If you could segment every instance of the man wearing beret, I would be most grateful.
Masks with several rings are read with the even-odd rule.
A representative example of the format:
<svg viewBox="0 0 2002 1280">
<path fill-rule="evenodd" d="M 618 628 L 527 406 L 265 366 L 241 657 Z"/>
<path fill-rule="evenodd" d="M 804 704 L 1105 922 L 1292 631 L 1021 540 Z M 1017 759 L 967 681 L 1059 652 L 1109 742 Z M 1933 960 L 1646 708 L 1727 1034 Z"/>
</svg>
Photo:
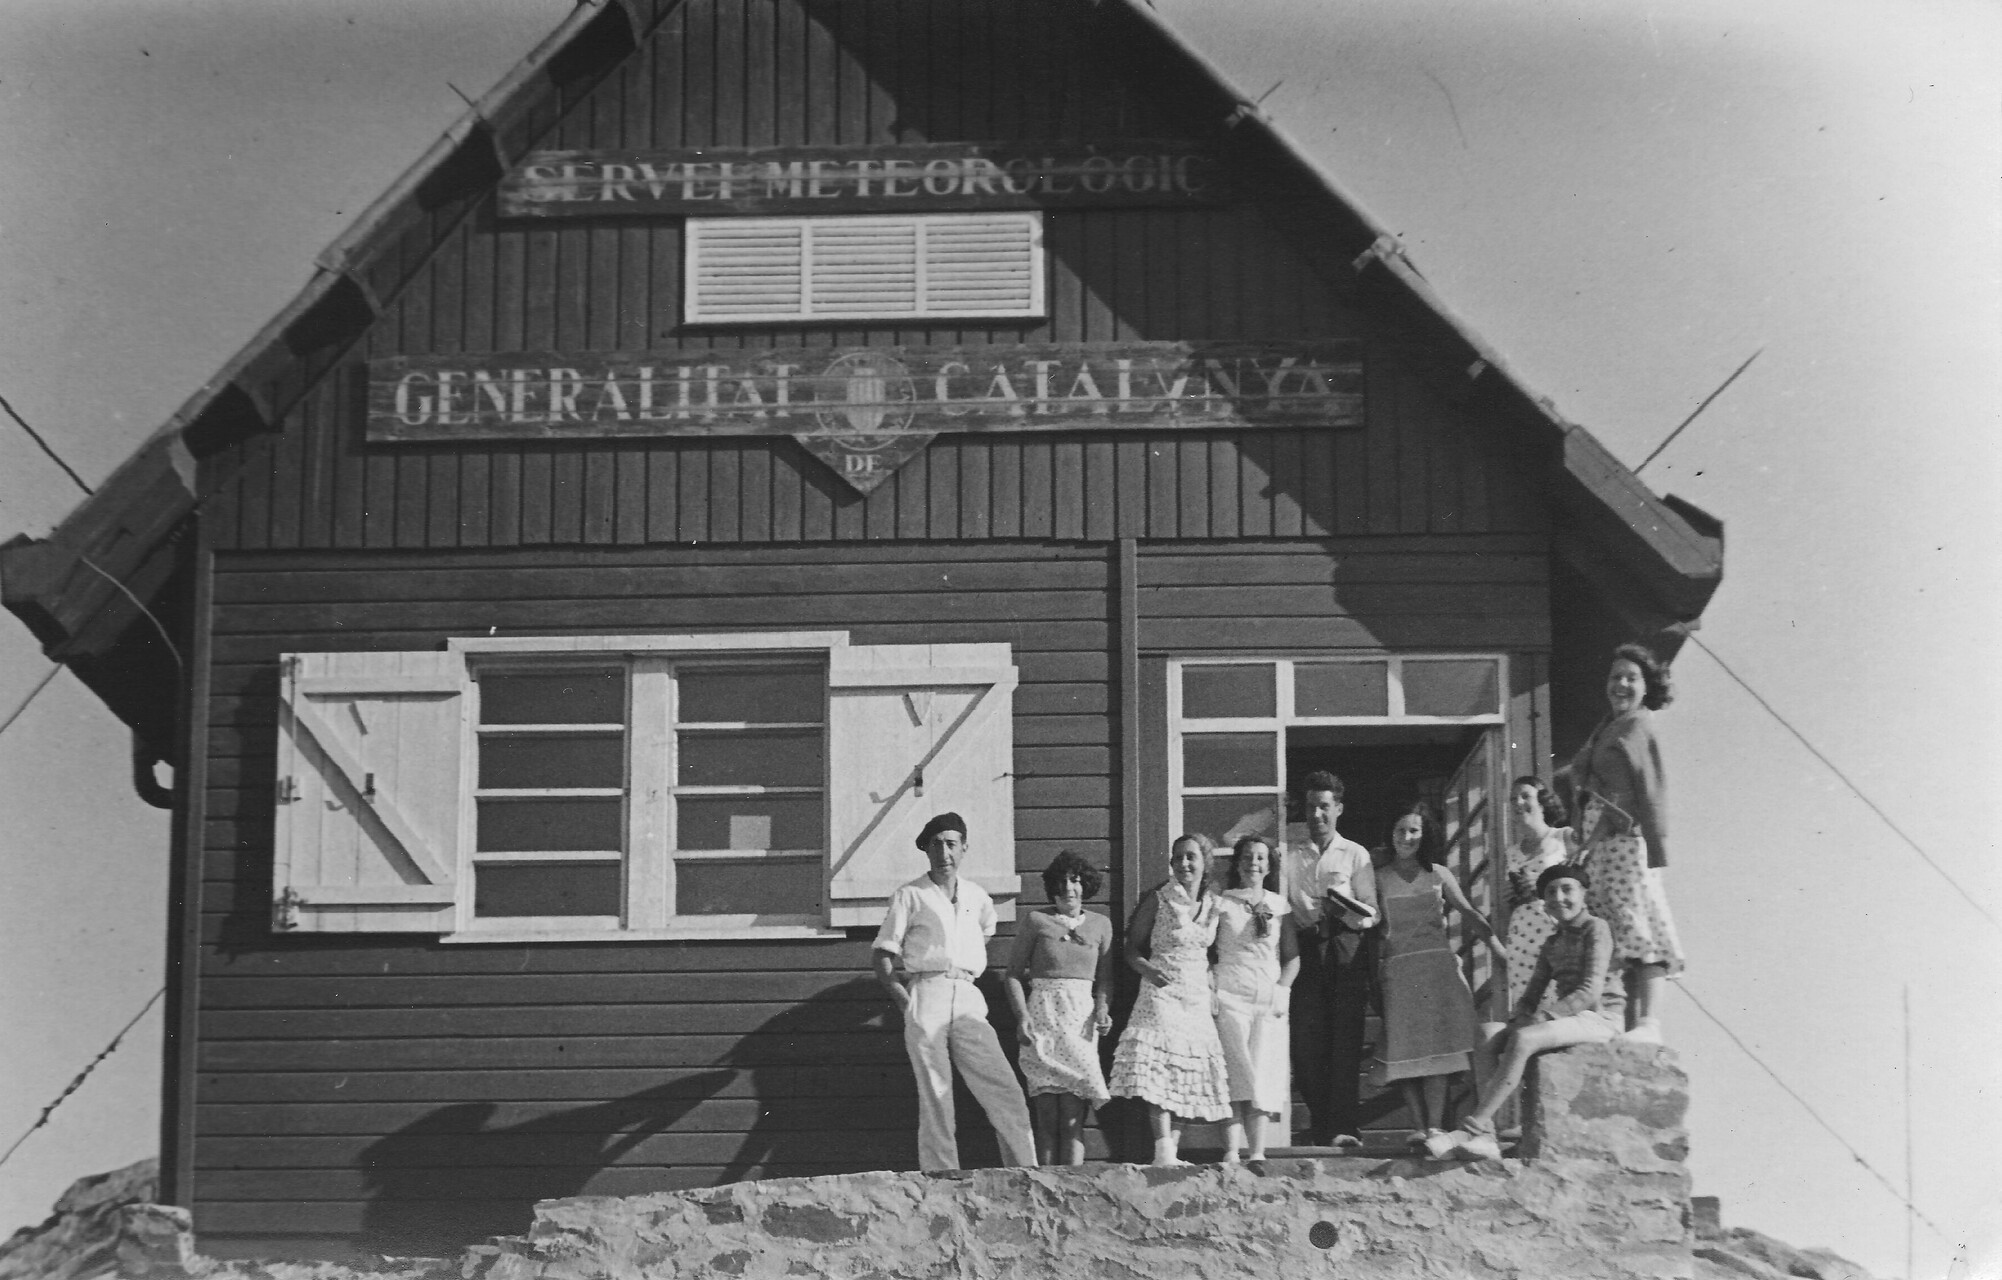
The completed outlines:
<svg viewBox="0 0 2002 1280">
<path fill-rule="evenodd" d="M 949 811 L 933 817 L 915 841 L 930 861 L 929 873 L 895 889 L 873 948 L 874 975 L 902 1012 L 905 1045 L 919 1092 L 919 1166 L 926 1171 L 959 1168 L 951 1072 L 956 1066 L 995 1128 L 1004 1165 L 1034 1166 L 1037 1162 L 1026 1100 L 988 1018 L 988 1005 L 973 981 L 987 966 L 986 939 L 994 934 L 997 922 L 991 899 L 979 885 L 958 876 L 958 867 L 969 847 L 965 821 Z M 894 971 L 900 958 L 907 978 L 900 983 Z"/>
</svg>

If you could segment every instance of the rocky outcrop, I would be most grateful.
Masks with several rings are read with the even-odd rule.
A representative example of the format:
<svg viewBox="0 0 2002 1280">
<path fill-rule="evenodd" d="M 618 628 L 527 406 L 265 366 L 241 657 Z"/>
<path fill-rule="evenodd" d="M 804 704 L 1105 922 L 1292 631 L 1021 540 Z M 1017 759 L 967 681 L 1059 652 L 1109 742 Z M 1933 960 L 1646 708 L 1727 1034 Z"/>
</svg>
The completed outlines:
<svg viewBox="0 0 2002 1280">
<path fill-rule="evenodd" d="M 157 1160 L 148 1159 L 109 1173 L 79 1180 L 57 1201 L 53 1214 L 40 1225 L 19 1229 L 0 1248 L 0 1280 L 95 1280 L 99 1277 L 181 1276 L 194 1256 L 187 1210 L 155 1204 L 158 1182 Z"/>
<path fill-rule="evenodd" d="M 1869 1280 L 1860 1270 L 1824 1251 L 1794 1250 L 1755 1232 L 1717 1227 L 1714 1209 L 1692 1221 L 1685 1168 L 1687 1083 L 1671 1052 L 1615 1043 L 1549 1056 L 1535 1065 L 1526 1095 L 1524 1157 L 1470 1164 L 1402 1159 L 1275 1159 L 1261 1167 L 1096 1165 L 1077 1170 L 981 1170 L 946 1176 L 888 1172 L 739 1183 L 707 1190 L 623 1198 L 582 1197 L 542 1202 L 530 1233 L 473 1247 L 456 1259 L 386 1259 L 369 1271 L 320 1262 L 218 1262 L 195 1255 L 183 1211 L 154 1206 L 151 1162 L 74 1186 L 47 1223 L 18 1233 L 0 1252 L 0 1280 L 184 1276 L 215 1280 L 652 1280 L 704 1277 L 948 1280 L 1012 1276 L 1118 1280 L 1334 1274 L 1365 1280 L 1425 1275 L 1640 1280 L 1801 1277 L 1805 1280 Z"/>
</svg>

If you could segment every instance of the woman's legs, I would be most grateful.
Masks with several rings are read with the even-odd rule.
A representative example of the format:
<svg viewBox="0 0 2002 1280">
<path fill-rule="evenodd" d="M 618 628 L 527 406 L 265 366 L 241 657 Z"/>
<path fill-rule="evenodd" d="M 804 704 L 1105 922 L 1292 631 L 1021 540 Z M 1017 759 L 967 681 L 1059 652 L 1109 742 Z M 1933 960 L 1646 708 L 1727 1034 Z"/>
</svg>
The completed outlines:
<svg viewBox="0 0 2002 1280">
<path fill-rule="evenodd" d="M 1667 965 L 1659 963 L 1630 962 L 1623 973 L 1623 984 L 1627 993 L 1626 1024 L 1629 1038 L 1659 1043 L 1659 998 L 1667 973 Z"/>
<path fill-rule="evenodd" d="M 1445 1107 L 1449 1077 L 1442 1075 L 1424 1076 L 1420 1082 L 1424 1106 L 1423 1125 L 1427 1131 L 1443 1129 L 1445 1119 Z"/>
<path fill-rule="evenodd" d="M 1400 1090 L 1407 1111 L 1411 1117 L 1414 1130 L 1414 1140 L 1422 1137 L 1428 1125 L 1424 1108 L 1425 1102 L 1420 1079 L 1407 1078 L 1399 1081 Z"/>
<path fill-rule="evenodd" d="M 1040 1093 L 1031 1096 L 1030 1101 L 1037 1158 L 1041 1165 L 1055 1164 L 1061 1110 L 1060 1094 Z"/>
<path fill-rule="evenodd" d="M 1050 1095 L 1056 1097 L 1056 1138 L 1052 1154 L 1043 1161 L 1047 1164 L 1059 1162 L 1073 1166 L 1082 1164 L 1085 1156 L 1082 1131 L 1088 1108 L 1086 1099 L 1069 1094 Z"/>
<path fill-rule="evenodd" d="M 1240 1153 L 1245 1144 L 1247 1124 L 1247 1117 L 1250 1113 L 1250 1104 L 1242 1101 L 1232 1101 L 1232 1114 L 1225 1126 L 1225 1144 L 1223 1163 L 1234 1164 L 1240 1162 Z"/>
<path fill-rule="evenodd" d="M 1247 1160 L 1261 1161 L 1266 1158 L 1266 1137 L 1268 1118 L 1267 1113 L 1258 1109 L 1256 1102 L 1235 1104 L 1240 1110 L 1247 1136 Z"/>
<path fill-rule="evenodd" d="M 1181 1126 L 1173 1115 L 1163 1108 L 1148 1102 L 1147 1107 L 1150 1127 L 1153 1137 L 1153 1165 L 1176 1165 L 1182 1163 L 1178 1157 Z"/>
</svg>

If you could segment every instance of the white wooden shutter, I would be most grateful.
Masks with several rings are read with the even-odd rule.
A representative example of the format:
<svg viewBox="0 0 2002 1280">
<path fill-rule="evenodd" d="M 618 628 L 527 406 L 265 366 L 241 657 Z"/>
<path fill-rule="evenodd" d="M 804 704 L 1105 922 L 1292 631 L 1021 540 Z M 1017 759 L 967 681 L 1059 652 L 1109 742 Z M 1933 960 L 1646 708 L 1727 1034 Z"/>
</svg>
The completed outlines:
<svg viewBox="0 0 2002 1280">
<path fill-rule="evenodd" d="M 1041 316 L 1045 310 L 1041 215 L 1031 212 L 914 216 L 689 219 L 687 225 L 687 319 L 691 322 L 726 323 L 815 318 L 824 319 Z"/>
<path fill-rule="evenodd" d="M 926 871 L 926 858 L 913 844 L 924 823 L 937 812 L 957 811 L 968 823 L 969 852 L 960 872 L 993 895 L 1002 918 L 1010 920 L 1021 883 L 1014 867 L 1012 703 L 1017 677 L 1008 643 L 856 646 L 829 650 L 830 926 L 851 927 L 880 924 L 891 891 Z"/>
<path fill-rule="evenodd" d="M 446 932 L 454 927 L 455 886 L 464 801 L 466 677 L 463 656 L 455 652 L 297 653 L 285 656 L 278 744 L 278 794 L 274 864 L 274 928 L 304 932 Z"/>
</svg>

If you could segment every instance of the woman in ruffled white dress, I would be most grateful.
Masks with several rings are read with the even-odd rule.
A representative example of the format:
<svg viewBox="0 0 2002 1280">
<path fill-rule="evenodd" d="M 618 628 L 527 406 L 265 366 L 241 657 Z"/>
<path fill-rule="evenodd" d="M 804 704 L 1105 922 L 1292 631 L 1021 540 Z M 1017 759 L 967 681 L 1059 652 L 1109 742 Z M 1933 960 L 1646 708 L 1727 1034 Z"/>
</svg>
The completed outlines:
<svg viewBox="0 0 2002 1280">
<path fill-rule="evenodd" d="M 1170 846 L 1170 879 L 1143 896 L 1129 924 L 1123 958 L 1144 979 L 1128 1023 L 1117 1045 L 1109 1087 L 1113 1095 L 1140 1098 L 1148 1107 L 1155 1165 L 1182 1165 L 1178 1152 L 1183 1128 L 1188 1121 L 1215 1122 L 1231 1116 L 1224 1058 L 1213 1017 L 1208 952 L 1217 935 L 1218 897 L 1207 890 L 1206 874 L 1210 843 L 1206 836 L 1182 835 Z"/>
<path fill-rule="evenodd" d="M 1519 837 L 1509 848 L 1507 860 L 1508 905 L 1505 947 L 1510 1008 L 1522 997 L 1545 941 L 1556 927 L 1534 890 L 1538 878 L 1548 867 L 1576 860 L 1581 850 L 1562 801 L 1548 784 L 1533 776 L 1517 777 L 1511 785 L 1511 806 L 1516 816 Z"/>
<path fill-rule="evenodd" d="M 1227 1132 L 1225 1163 L 1237 1163 L 1241 1147 L 1249 1161 L 1264 1160 L 1268 1120 L 1285 1120 L 1291 1109 L 1289 992 L 1301 964 L 1290 908 L 1284 896 L 1266 887 L 1273 854 L 1267 841 L 1250 835 L 1236 842 L 1230 866 L 1231 888 L 1219 896 L 1214 977 L 1214 1017 L 1225 1060 L 1229 1095 L 1234 1115 Z"/>
</svg>

